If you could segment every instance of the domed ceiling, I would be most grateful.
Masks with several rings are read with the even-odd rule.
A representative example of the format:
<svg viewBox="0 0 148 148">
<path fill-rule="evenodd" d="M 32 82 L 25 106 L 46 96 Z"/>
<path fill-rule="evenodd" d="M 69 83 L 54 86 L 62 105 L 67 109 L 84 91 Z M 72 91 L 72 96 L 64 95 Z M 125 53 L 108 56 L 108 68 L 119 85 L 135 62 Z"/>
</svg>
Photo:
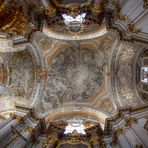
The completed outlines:
<svg viewBox="0 0 148 148">
<path fill-rule="evenodd" d="M 133 45 L 129 43 L 121 43 L 119 42 L 116 34 L 112 32 L 108 32 L 104 35 L 93 39 L 77 41 L 69 41 L 53 39 L 40 32 L 36 32 L 32 38 L 32 44 L 26 46 L 26 50 L 12 53 L 1 53 L 1 89 L 1 103 L 5 107 L 1 110 L 15 110 L 15 103 L 34 107 L 39 116 L 45 116 L 47 121 L 51 119 L 54 120 L 65 118 L 66 120 L 70 120 L 76 116 L 83 120 L 87 120 L 88 118 L 94 121 L 98 121 L 103 125 L 105 121 L 105 118 L 114 115 L 118 106 L 136 105 L 142 103 L 139 99 L 134 82 L 134 74 L 133 70 L 137 64 L 133 65 L 133 61 L 136 60 L 134 55 L 145 47 L 139 44 Z"/>
<path fill-rule="evenodd" d="M 130 105 L 135 106 L 143 103 L 137 90 L 136 69 L 138 56 L 143 49 L 147 47 L 145 39 L 140 38 L 140 34 L 138 30 L 133 30 L 130 35 L 125 31 L 116 25 L 116 21 L 121 25 L 124 20 L 120 10 L 119 3 L 109 3 L 105 0 L 100 1 L 84 0 L 64 0 L 60 2 L 56 0 L 46 1 L 21 1 L 16 9 L 16 12 L 10 13 L 11 8 L 15 7 L 17 0 L 12 5 L 7 2 L 0 2 L 0 8 L 3 8 L 3 12 L 8 11 L 6 19 L 3 24 L 0 21 L 0 40 L 0 44 L 4 49 L 0 54 L 0 112 L 15 111 L 15 103 L 34 108 L 38 116 L 45 117 L 46 121 L 63 119 L 70 120 L 75 117 L 87 120 L 96 121 L 104 124 L 106 118 L 115 115 L 117 108 Z M 14 42 L 11 46 L 12 52 L 8 51 L 7 48 L 9 41 Z M 107 6 L 116 11 L 114 16 L 111 14 Z M 4 20 L 5 15 L 0 10 L 0 20 Z M 21 24 L 17 30 L 15 25 Z M 14 20 L 9 19 L 9 16 L 14 18 Z M 6 30 L 10 31 L 6 35 Z M 118 15 L 115 14 L 118 9 Z M 116 32 L 111 31 L 116 29 Z M 123 41 L 122 43 L 119 39 Z"/>
<path fill-rule="evenodd" d="M 80 47 L 79 44 L 75 43 L 76 44 L 72 47 L 65 49 L 59 53 L 58 54 L 52 61 L 50 70 L 48 72 L 48 78 L 46 84 L 46 90 L 45 92 L 46 96 L 45 100 L 49 103 L 49 100 L 54 100 L 59 99 L 59 101 L 63 99 L 66 101 L 79 100 L 83 100 L 88 99 L 94 95 L 101 85 L 103 78 L 103 62 L 100 62 L 102 58 L 101 58 L 99 54 L 95 54 L 94 52 L 89 49 Z"/>
</svg>

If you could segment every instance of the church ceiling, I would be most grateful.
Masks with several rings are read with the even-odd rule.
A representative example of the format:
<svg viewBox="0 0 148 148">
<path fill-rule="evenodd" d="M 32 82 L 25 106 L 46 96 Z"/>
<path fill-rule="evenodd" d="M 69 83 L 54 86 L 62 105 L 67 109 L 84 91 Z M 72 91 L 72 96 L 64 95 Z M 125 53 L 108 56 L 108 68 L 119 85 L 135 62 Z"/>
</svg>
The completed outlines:
<svg viewBox="0 0 148 148">
<path fill-rule="evenodd" d="M 95 100 L 96 96 L 100 95 L 104 92 L 105 94 L 108 90 L 108 86 L 106 84 L 107 75 L 103 75 L 107 72 L 107 66 L 109 63 L 109 51 L 111 51 L 110 47 L 113 45 L 111 42 L 112 41 L 111 34 L 109 36 L 103 37 L 99 39 L 86 41 L 77 42 L 67 41 L 69 42 L 54 40 L 49 40 L 41 34 L 36 34 L 33 41 L 36 46 L 43 49 L 43 55 L 46 62 L 46 69 L 47 69 L 44 73 L 40 74 L 46 79 L 45 88 L 43 92 L 42 99 L 42 105 L 45 111 L 49 108 L 53 108 L 59 106 L 64 107 L 64 106 L 81 104 L 81 106 L 85 104 L 93 107 Z M 45 49 L 51 44 L 50 51 Z M 41 44 L 45 42 L 46 41 L 46 44 Z M 94 106 L 97 107 L 98 103 Z M 49 45 L 48 43 L 47 41 L 49 41 Z"/>
<path fill-rule="evenodd" d="M 96 0 L 70 0 L 56 1 L 58 0 L 45 1 L 41 1 L 2 0 L 0 3 L 0 45 L 4 48 L 0 50 L 0 98 L 1 104 L 5 109 L 0 111 L 16 109 L 14 103 L 34 107 L 38 115 L 46 117 L 47 121 L 51 119 L 56 120 L 64 118 L 68 120 L 74 116 L 82 116 L 84 121 L 84 116 L 104 124 L 106 119 L 104 118 L 114 116 L 118 107 L 130 105 L 135 106 L 143 103 L 137 91 L 136 80 L 136 65 L 137 56 L 143 49 L 147 47 L 147 27 L 139 21 L 144 17 L 147 17 L 146 13 L 146 8 L 140 4 L 140 12 L 144 9 L 137 21 L 131 24 L 129 21 L 132 14 L 127 17 L 126 8 L 129 2 L 123 4 L 123 1 L 108 1 L 104 0 L 100 1 Z M 13 51 L 7 49 L 6 46 L 7 44 Z M 7 43 L 12 43 L 11 46 Z M 135 11 L 138 9 L 134 7 Z"/>
<path fill-rule="evenodd" d="M 105 118 L 114 115 L 116 112 L 117 107 L 130 105 L 135 106 L 142 103 L 135 93 L 134 78 L 134 73 L 133 71 L 134 67 L 133 63 L 136 52 L 143 49 L 144 45 L 137 44 L 133 45 L 129 43 L 121 43 L 119 42 L 116 34 L 112 32 L 108 32 L 102 36 L 94 39 L 78 41 L 69 41 L 53 39 L 38 31 L 32 38 L 32 45 L 26 45 L 26 50 L 12 53 L 1 53 L 2 59 L 6 62 L 0 62 L 5 64 L 7 76 L 6 78 L 1 74 L 1 79 L 8 79 L 1 82 L 2 87 L 5 81 L 6 88 L 1 93 L 1 101 L 5 99 L 6 105 L 11 104 L 11 108 L 14 109 L 14 103 L 27 104 L 35 107 L 36 112 L 41 116 L 45 116 L 47 120 L 59 120 L 67 117 L 67 120 L 77 116 L 83 119 L 96 120 L 103 124 L 105 123 Z M 12 99 L 13 103 L 9 100 Z M 111 58 L 115 56 L 117 58 Z M 6 71 L 2 69 L 2 71 Z"/>
<path fill-rule="evenodd" d="M 7 29 L 11 37 L 18 36 L 25 36 L 24 41 L 29 41 L 32 33 L 38 30 L 46 30 L 45 32 L 51 35 L 51 32 L 67 35 L 78 36 L 83 33 L 89 32 L 99 28 L 102 23 L 106 22 L 107 30 L 116 30 L 119 34 L 120 40 L 131 42 L 132 41 L 147 43 L 147 39 L 148 35 L 147 28 L 145 20 L 147 20 L 147 11 L 146 2 L 142 0 L 136 0 L 138 7 L 134 5 L 135 1 L 128 1 L 125 3 L 122 2 L 122 0 L 105 0 L 97 1 L 99 0 L 91 1 L 93 0 L 79 1 L 60 1 L 54 0 L 48 1 L 42 0 L 36 1 L 7 0 L 8 1 L 1 0 L 0 7 L 0 31 L 4 33 Z M 134 11 L 130 11 L 132 6 L 134 6 L 132 9 Z M 136 11 L 138 13 L 132 13 Z"/>
<path fill-rule="evenodd" d="M 101 59 L 99 52 L 98 55 L 89 49 L 85 48 L 82 48 L 79 44 L 75 43 L 74 44 L 73 46 L 63 50 L 52 60 L 51 67 L 48 72 L 48 78 L 46 83 L 47 87 L 45 94 L 46 94 L 46 99 L 47 103 L 50 99 L 51 96 L 51 100 L 55 100 L 55 98 L 60 98 L 62 99 L 58 102 L 62 101 L 83 100 L 89 99 L 97 90 L 101 85 L 103 78 L 103 65 L 104 67 L 103 59 Z"/>
</svg>

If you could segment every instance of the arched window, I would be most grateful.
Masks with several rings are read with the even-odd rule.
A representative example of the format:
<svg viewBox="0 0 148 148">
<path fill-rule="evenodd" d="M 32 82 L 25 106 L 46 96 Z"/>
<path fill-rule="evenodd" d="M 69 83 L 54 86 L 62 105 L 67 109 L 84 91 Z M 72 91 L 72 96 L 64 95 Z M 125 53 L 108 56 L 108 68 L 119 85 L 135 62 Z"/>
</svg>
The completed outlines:
<svg viewBox="0 0 148 148">
<path fill-rule="evenodd" d="M 141 70 L 141 82 L 148 83 L 148 67 L 142 67 Z"/>
</svg>

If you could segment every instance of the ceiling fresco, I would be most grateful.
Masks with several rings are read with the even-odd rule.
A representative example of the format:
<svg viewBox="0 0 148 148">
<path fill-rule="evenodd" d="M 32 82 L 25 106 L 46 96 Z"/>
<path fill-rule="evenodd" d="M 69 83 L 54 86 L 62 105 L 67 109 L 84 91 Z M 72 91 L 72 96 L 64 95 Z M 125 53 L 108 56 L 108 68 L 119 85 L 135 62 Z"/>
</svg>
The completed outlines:
<svg viewBox="0 0 148 148">
<path fill-rule="evenodd" d="M 91 108 L 97 111 L 101 112 L 106 116 L 114 115 L 118 106 L 136 105 L 143 102 L 139 101 L 139 97 L 136 93 L 134 81 L 134 72 L 133 72 L 135 65 L 131 62 L 135 60 L 135 56 L 138 51 L 142 50 L 146 46 L 138 43 L 134 45 L 129 43 L 119 42 L 116 34 L 112 32 L 108 32 L 100 37 L 88 40 L 74 41 L 69 41 L 61 40 L 50 38 L 42 33 L 38 31 L 33 37 L 33 44 L 35 49 L 42 54 L 43 67 L 39 74 L 39 78 L 44 85 L 38 100 L 36 111 L 45 116 L 53 112 L 54 110 L 54 114 L 59 114 L 64 111 L 67 112 L 69 111 L 69 107 L 74 110 L 78 107 L 80 112 L 80 108 Z"/>
<path fill-rule="evenodd" d="M 106 117 L 109 117 L 115 114 L 118 106 L 136 105 L 142 103 L 135 92 L 134 79 L 134 74 L 133 70 L 135 65 L 131 62 L 135 60 L 136 51 L 144 49 L 144 45 L 137 44 L 133 45 L 129 43 L 125 43 L 119 42 L 116 34 L 112 32 L 108 32 L 100 37 L 92 39 L 79 41 L 67 41 L 50 38 L 41 32 L 36 32 L 32 38 L 32 45 L 27 46 L 26 50 L 15 52 L 12 54 L 2 54 L 6 64 L 8 75 L 8 79 L 6 84 L 5 91 L 3 91 L 1 100 L 4 100 L 14 108 L 14 103 L 29 104 L 34 107 L 39 116 L 44 116 L 48 118 L 56 119 L 57 118 L 62 119 L 62 117 L 66 116 L 66 113 L 70 112 L 69 116 L 75 115 L 80 113 L 84 115 L 84 111 L 87 111 L 88 117 L 92 113 L 96 116 L 98 121 L 103 124 Z M 13 98 L 13 103 L 11 103 L 10 98 Z M 51 114 L 52 117 L 48 116 Z"/>
<path fill-rule="evenodd" d="M 52 61 L 50 70 L 48 72 L 48 78 L 46 84 L 46 89 L 45 93 L 46 95 L 45 99 L 48 103 L 51 98 L 51 100 L 55 100 L 59 99 L 59 103 L 63 98 L 66 101 L 84 100 L 90 98 L 96 91 L 100 86 L 102 82 L 103 78 L 103 65 L 102 60 L 99 54 L 98 55 L 89 49 L 85 48 L 81 48 L 76 42 L 75 45 L 72 47 L 65 49 L 58 54 Z"/>
<path fill-rule="evenodd" d="M 36 83 L 35 82 L 35 75 L 34 62 L 28 47 L 27 46 L 28 49 L 26 49 L 20 52 L 20 51 L 12 53 L 1 53 L 0 59 L 1 57 L 0 72 L 0 81 L 1 79 L 0 86 L 0 95 L 1 105 L 4 106 L 4 107 L 0 109 L 1 111 L 9 108 L 9 110 L 14 110 L 15 108 L 15 103 L 23 104 L 25 105 L 29 103 L 31 101 L 35 87 Z"/>
<path fill-rule="evenodd" d="M 135 55 L 138 51 L 143 49 L 143 47 L 139 45 L 139 46 L 137 45 L 131 46 L 131 44 L 124 44 L 126 45 L 121 45 L 120 48 L 121 48 L 118 56 L 118 65 L 116 65 L 117 67 L 117 78 L 116 76 L 117 82 L 118 92 L 120 97 L 118 98 L 123 98 L 119 101 L 121 104 L 128 105 L 135 105 L 139 104 L 139 101 L 137 101 L 135 91 L 135 86 L 133 82 L 135 81 L 135 73 L 133 73 L 134 67 L 135 66 L 133 62 Z"/>
<path fill-rule="evenodd" d="M 78 104 L 84 104 L 98 108 L 99 103 L 97 102 L 103 98 L 102 93 L 107 94 L 108 87 L 105 73 L 107 73 L 106 68 L 109 63 L 111 48 L 114 43 L 112 41 L 112 36 L 116 36 L 111 33 L 105 36 L 103 36 L 94 40 L 83 41 L 79 42 L 68 41 L 68 42 L 56 40 L 51 38 L 49 39 L 41 33 L 36 33 L 33 42 L 38 48 L 42 48 L 42 52 L 46 67 L 42 73 L 43 79 L 45 79 L 45 83 L 44 88 L 42 95 L 42 99 L 41 106 L 43 107 L 42 112 L 46 112 L 50 109 L 57 107 L 59 108 L 69 104 L 73 105 Z M 45 49 L 49 44 L 50 50 Z M 89 99 L 89 102 L 85 101 Z"/>
<path fill-rule="evenodd" d="M 34 77 L 34 67 L 31 55 L 30 55 L 29 51 L 25 50 L 21 52 L 14 53 L 9 61 L 8 66 L 9 64 L 9 86 L 12 91 L 13 91 L 14 95 L 18 97 L 22 97 L 29 98 L 29 95 L 30 97 L 33 90 L 34 86 L 35 75 Z"/>
<path fill-rule="evenodd" d="M 54 0 L 47 1 L 43 0 L 28 0 L 24 1 L 18 0 L 2 0 L 0 3 L 0 33 L 1 45 L 4 50 L 0 49 L 0 96 L 1 106 L 5 106 L 0 111 L 15 110 L 15 103 L 29 107 L 33 107 L 37 115 L 41 117 L 45 117 L 48 122 L 50 119 L 58 121 L 65 117 L 69 120 L 78 115 L 82 120 L 85 114 L 85 119 L 95 120 L 104 125 L 106 117 L 112 117 L 116 112 L 119 107 L 142 105 L 146 100 L 139 99 L 142 94 L 137 92 L 147 88 L 147 85 L 141 84 L 140 79 L 137 83 L 137 77 L 141 77 L 136 72 L 138 56 L 142 50 L 147 48 L 147 28 L 141 30 L 142 26 L 141 20 L 147 16 L 145 9 L 143 11 L 143 2 L 137 3 L 137 7 L 141 7 L 139 12 L 133 15 L 134 20 L 131 20 L 132 12 L 126 11 L 126 7 L 129 9 L 128 5 L 131 1 L 127 1 L 125 6 L 122 2 L 102 0 L 64 0 L 60 1 Z M 10 40 L 12 44 L 9 51 L 7 43 Z M 138 21 L 133 24 L 136 17 Z M 139 63 L 142 64 L 140 59 L 138 64 L 140 70 Z M 134 5 L 133 9 L 137 10 Z"/>
</svg>

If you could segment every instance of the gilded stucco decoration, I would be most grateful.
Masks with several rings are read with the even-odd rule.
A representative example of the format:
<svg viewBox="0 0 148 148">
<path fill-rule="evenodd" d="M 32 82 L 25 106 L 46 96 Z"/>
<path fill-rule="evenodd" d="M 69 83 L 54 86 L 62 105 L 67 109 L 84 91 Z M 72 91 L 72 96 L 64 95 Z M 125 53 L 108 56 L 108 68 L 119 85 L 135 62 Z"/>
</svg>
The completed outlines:
<svg viewBox="0 0 148 148">
<path fill-rule="evenodd" d="M 133 76 L 133 67 L 132 62 L 137 50 L 141 48 L 141 46 L 132 46 L 131 44 L 119 43 L 117 40 L 117 36 L 113 33 L 109 32 L 98 38 L 85 41 L 67 41 L 54 39 L 47 36 L 40 32 L 37 32 L 33 37 L 33 47 L 29 50 L 36 50 L 30 54 L 28 50 L 13 53 L 9 58 L 8 62 L 9 78 L 9 88 L 10 93 L 4 91 L 3 96 L 12 95 L 26 99 L 32 98 L 34 103 L 32 104 L 37 106 L 36 111 L 41 115 L 47 115 L 56 109 L 55 114 L 58 113 L 60 118 L 60 112 L 68 112 L 70 105 L 73 113 L 77 107 L 79 111 L 82 109 L 87 108 L 96 110 L 97 114 L 100 112 L 101 121 L 108 116 L 115 114 L 118 105 L 118 101 L 121 106 L 128 104 L 136 104 L 137 101 L 134 102 L 135 93 L 134 95 Z M 116 63 L 116 69 L 114 73 L 110 69 L 110 61 L 114 50 L 117 54 Z M 111 91 L 110 87 L 112 84 L 109 79 L 115 77 L 116 86 L 111 88 L 115 88 L 118 96 L 115 100 L 114 95 Z M 35 58 L 37 53 L 40 58 Z M 35 83 L 39 84 L 37 88 Z M 33 65 L 35 61 L 37 65 Z"/>
<path fill-rule="evenodd" d="M 29 19 L 29 17 L 25 16 L 24 12 L 23 11 L 22 7 L 17 1 L 13 1 L 13 3 L 14 4 L 10 5 L 10 2 L 3 2 L 0 6 L 0 32 L 4 32 L 8 31 L 8 33 L 12 36 L 18 36 L 23 35 L 21 36 L 25 35 L 25 34 L 29 28 L 30 26 L 31 28 L 31 23 Z"/>
<path fill-rule="evenodd" d="M 106 11 L 106 7 L 107 1 L 96 1 L 93 5 L 90 0 L 89 3 L 90 7 L 82 5 L 79 1 L 72 1 L 76 4 L 66 0 L 66 4 L 62 4 L 58 5 L 57 3 L 48 3 L 44 10 L 44 6 L 37 11 L 37 7 L 31 8 L 24 13 L 24 7 L 20 7 L 22 3 L 17 7 L 13 6 L 15 11 L 9 12 L 9 6 L 4 4 L 0 5 L 0 14 L 3 19 L 5 12 L 8 12 L 6 19 L 1 25 L 2 32 L 7 30 L 13 36 L 24 35 L 30 24 L 26 15 L 29 10 L 34 12 L 29 16 L 35 17 L 32 22 L 34 22 L 34 28 L 37 23 L 42 27 L 39 31 L 30 34 L 31 42 L 29 43 L 30 51 L 26 50 L 22 51 L 15 50 L 15 52 L 10 54 L 9 60 L 7 60 L 7 72 L 8 80 L 2 95 L 2 97 L 13 96 L 13 104 L 17 99 L 15 98 L 22 98 L 22 100 L 31 100 L 29 106 L 34 106 L 36 111 L 42 116 L 48 116 L 52 111 L 56 110 L 54 114 L 60 117 L 64 117 L 66 112 L 70 111 L 74 114 L 77 108 L 78 112 L 81 110 L 95 112 L 103 120 L 108 116 L 114 115 L 118 106 L 135 105 L 139 103 L 135 92 L 135 88 L 133 83 L 134 73 L 134 67 L 133 62 L 138 49 L 144 48 L 137 43 L 129 44 L 125 42 L 121 43 L 118 39 L 119 36 L 111 31 L 107 31 L 111 24 L 110 25 L 109 15 Z M 122 15 L 121 6 L 118 2 L 114 3 L 115 13 L 119 12 L 116 17 L 118 21 L 126 21 Z M 4 86 L 3 82 L 5 75 L 5 71 L 1 65 L 0 70 L 0 83 Z M 132 32 L 138 33 L 142 30 L 136 30 L 137 26 L 132 24 L 131 27 L 129 22 L 129 28 L 127 27 Z M 21 40 L 21 38 L 14 37 L 13 43 L 14 43 L 15 48 L 18 43 L 22 47 L 22 42 L 16 40 Z M 72 24 L 79 28 L 72 28 L 73 33 L 68 32 Z M 7 18 L 11 14 L 13 19 L 8 21 Z M 105 26 L 104 20 L 105 17 L 108 22 Z M 63 15 L 67 15 L 69 17 L 64 19 Z M 114 17 L 110 17 L 110 19 L 114 19 Z"/>
<path fill-rule="evenodd" d="M 35 36 L 34 39 L 35 44 L 39 47 L 37 48 L 39 48 L 43 51 L 41 52 L 45 52 L 49 50 L 51 50 L 49 49 L 53 46 L 52 42 L 53 44 L 52 40 L 45 35 L 38 32 Z"/>
<path fill-rule="evenodd" d="M 107 99 L 103 99 L 100 104 L 99 107 L 101 109 L 111 115 L 114 115 L 116 111 L 116 109 L 114 107 L 112 102 L 110 98 L 105 98 Z"/>
<path fill-rule="evenodd" d="M 61 33 L 73 35 L 73 36 L 81 34 L 84 32 L 87 32 L 92 31 L 99 28 L 103 20 L 104 16 L 104 15 L 103 11 L 108 1 L 109 0 L 94 1 L 90 0 L 86 1 L 62 1 L 52 0 L 52 2 L 48 4 L 48 6 L 45 12 L 45 17 L 46 23 L 44 23 L 44 27 L 42 28 L 45 28 L 47 32 L 53 31 L 54 32 L 61 34 Z M 89 13 L 90 11 L 93 15 L 91 15 Z"/>
<path fill-rule="evenodd" d="M 54 148 L 84 147 L 88 148 L 97 147 L 103 148 L 108 147 L 141 147 L 143 142 L 145 148 L 148 145 L 146 137 L 148 126 L 147 114 L 148 112 L 147 98 L 148 94 L 148 61 L 147 38 L 148 35 L 146 23 L 147 13 L 147 0 L 82 0 L 4 0 L 0 0 L 0 123 L 0 139 L 1 147 L 33 147 Z"/>
</svg>

